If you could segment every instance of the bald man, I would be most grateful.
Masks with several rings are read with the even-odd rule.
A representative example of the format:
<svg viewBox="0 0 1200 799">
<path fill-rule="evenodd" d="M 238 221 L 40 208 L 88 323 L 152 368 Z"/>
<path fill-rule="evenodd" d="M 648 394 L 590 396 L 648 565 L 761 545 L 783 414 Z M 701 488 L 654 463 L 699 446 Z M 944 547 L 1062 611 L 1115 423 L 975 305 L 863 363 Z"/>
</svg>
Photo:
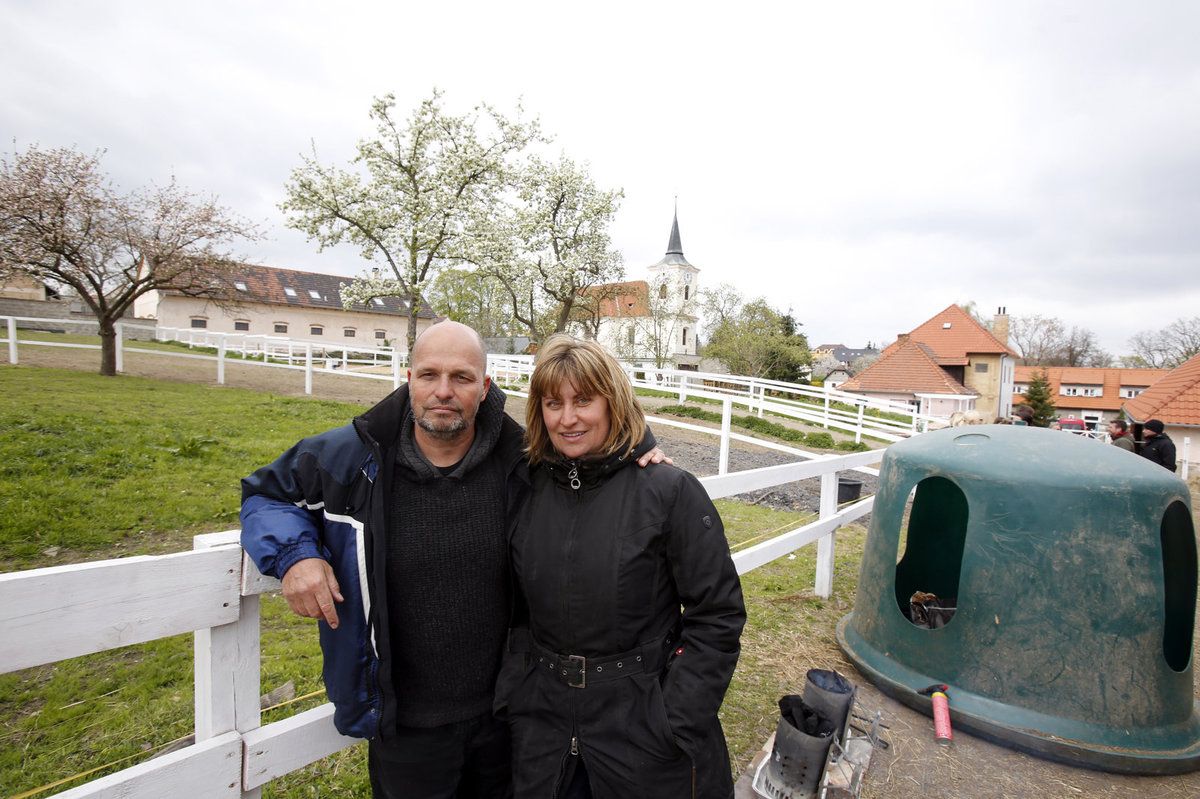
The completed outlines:
<svg viewBox="0 0 1200 799">
<path fill-rule="evenodd" d="M 324 658 L 324 678 L 339 732 L 369 739 L 369 771 L 375 799 L 511 796 L 508 727 L 491 716 L 493 690 L 510 614 L 507 520 L 523 499 L 528 483 L 521 427 L 503 412 L 505 397 L 486 373 L 486 353 L 476 330 L 446 320 L 422 332 L 412 350 L 407 383 L 350 424 L 304 440 L 243 481 L 242 544 L 263 573 L 280 578 L 289 607 L 299 615 L 317 619 Z"/>
</svg>

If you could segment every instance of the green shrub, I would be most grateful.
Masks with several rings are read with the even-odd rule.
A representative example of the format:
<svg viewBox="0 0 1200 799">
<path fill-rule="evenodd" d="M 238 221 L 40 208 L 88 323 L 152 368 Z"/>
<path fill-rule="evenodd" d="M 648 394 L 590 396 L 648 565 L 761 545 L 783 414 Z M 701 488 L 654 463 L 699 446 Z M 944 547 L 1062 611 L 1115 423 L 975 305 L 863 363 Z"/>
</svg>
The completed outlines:
<svg viewBox="0 0 1200 799">
<path fill-rule="evenodd" d="M 659 408 L 656 412 L 719 423 L 722 421 L 722 414 L 686 405 L 672 405 Z"/>
<path fill-rule="evenodd" d="M 849 452 L 860 452 L 869 450 L 871 448 L 864 442 L 844 441 L 836 442 L 836 449 Z"/>
<path fill-rule="evenodd" d="M 809 446 L 814 448 L 833 449 L 835 445 L 834 439 L 830 433 L 824 432 L 815 432 L 807 435 L 807 442 Z"/>
</svg>

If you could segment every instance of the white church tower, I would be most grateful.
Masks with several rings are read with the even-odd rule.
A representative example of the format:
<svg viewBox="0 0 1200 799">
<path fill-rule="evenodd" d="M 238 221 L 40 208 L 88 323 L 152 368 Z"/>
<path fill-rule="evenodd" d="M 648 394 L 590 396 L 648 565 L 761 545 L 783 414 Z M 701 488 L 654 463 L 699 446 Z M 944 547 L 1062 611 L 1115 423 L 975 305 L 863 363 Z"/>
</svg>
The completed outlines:
<svg viewBox="0 0 1200 799">
<path fill-rule="evenodd" d="M 683 253 L 676 211 L 666 254 L 660 261 L 647 268 L 647 279 L 593 286 L 586 291 L 594 298 L 595 316 L 577 319 L 572 328 L 573 334 L 595 338 L 621 360 L 648 367 L 670 367 L 696 370 L 700 360 L 697 351 L 698 268 L 688 262 Z"/>
</svg>

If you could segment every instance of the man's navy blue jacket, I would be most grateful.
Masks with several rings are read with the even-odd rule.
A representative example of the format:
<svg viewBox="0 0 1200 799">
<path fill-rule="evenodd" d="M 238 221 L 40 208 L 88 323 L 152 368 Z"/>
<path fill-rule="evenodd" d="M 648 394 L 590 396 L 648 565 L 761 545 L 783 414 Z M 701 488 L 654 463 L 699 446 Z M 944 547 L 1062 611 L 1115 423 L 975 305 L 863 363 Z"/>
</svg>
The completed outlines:
<svg viewBox="0 0 1200 799">
<path fill-rule="evenodd" d="M 372 739 L 395 728 L 395 689 L 391 677 L 385 578 L 389 497 L 397 436 L 409 409 L 408 386 L 402 386 L 353 422 L 299 442 L 273 462 L 242 480 L 241 543 L 263 573 L 281 579 L 290 567 L 303 558 L 321 557 L 331 564 L 345 601 L 338 605 L 339 627 L 334 631 L 322 620 L 318 626 L 324 658 L 323 675 L 327 693 L 335 707 L 334 724 L 343 735 Z M 501 458 L 508 474 L 506 496 L 496 498 L 506 504 L 506 518 L 512 515 L 528 487 L 528 473 L 523 454 L 523 434 L 519 425 L 502 412 L 505 396 L 494 384 L 483 403 L 501 408 L 502 433 L 491 456 Z M 448 524 L 452 522 L 453 508 L 446 508 Z"/>
</svg>

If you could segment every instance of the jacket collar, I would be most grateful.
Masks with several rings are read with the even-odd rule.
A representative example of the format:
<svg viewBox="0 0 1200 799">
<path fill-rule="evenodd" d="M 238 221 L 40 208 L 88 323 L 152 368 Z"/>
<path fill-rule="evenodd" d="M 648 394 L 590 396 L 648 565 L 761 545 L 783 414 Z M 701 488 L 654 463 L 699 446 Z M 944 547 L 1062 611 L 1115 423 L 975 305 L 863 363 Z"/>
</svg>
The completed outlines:
<svg viewBox="0 0 1200 799">
<path fill-rule="evenodd" d="M 601 482 L 636 460 L 656 446 L 656 441 L 651 431 L 647 427 L 642 439 L 631 451 L 625 447 L 618 448 L 617 452 L 611 455 L 592 458 L 588 457 L 572 460 L 556 455 L 546 459 L 543 463 L 552 479 L 557 483 L 576 489 L 593 486 Z"/>
</svg>

